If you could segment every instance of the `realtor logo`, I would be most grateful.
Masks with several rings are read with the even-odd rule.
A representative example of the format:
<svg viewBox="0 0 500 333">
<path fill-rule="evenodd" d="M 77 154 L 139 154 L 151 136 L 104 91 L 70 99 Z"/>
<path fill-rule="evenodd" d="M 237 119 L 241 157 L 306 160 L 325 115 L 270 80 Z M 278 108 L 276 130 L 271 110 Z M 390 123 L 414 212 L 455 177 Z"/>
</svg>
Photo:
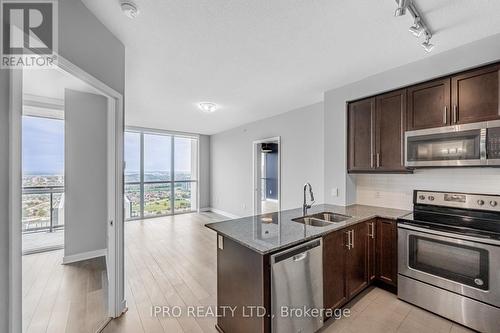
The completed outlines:
<svg viewBox="0 0 500 333">
<path fill-rule="evenodd" d="M 55 66 L 58 42 L 57 27 L 57 0 L 33 0 L 29 1 L 9 0 L 1 0 L 1 6 L 0 16 L 2 21 L 1 28 L 1 68 L 46 68 Z"/>
</svg>

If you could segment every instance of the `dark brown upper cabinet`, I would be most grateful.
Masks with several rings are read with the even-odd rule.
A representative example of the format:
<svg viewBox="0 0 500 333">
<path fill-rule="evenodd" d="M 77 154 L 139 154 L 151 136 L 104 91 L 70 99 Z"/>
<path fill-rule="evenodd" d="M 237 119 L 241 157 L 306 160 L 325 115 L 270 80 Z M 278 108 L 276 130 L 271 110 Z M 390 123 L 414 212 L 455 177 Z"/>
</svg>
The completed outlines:
<svg viewBox="0 0 500 333">
<path fill-rule="evenodd" d="M 413 130 L 422 129 L 445 126 L 450 124 L 450 78 L 438 80 L 421 84 L 408 88 L 407 130 Z"/>
<path fill-rule="evenodd" d="M 500 96 L 499 87 L 499 77 L 500 65 L 497 64 L 480 69 L 467 72 L 451 77 L 451 93 L 452 97 L 451 124 L 460 124 L 500 119 L 500 113 L 499 100 Z"/>
<path fill-rule="evenodd" d="M 406 89 L 393 92 L 378 96 L 376 100 L 375 131 L 375 168 L 377 171 L 392 172 L 405 171 L 404 162 L 404 137 L 406 114 Z"/>
<path fill-rule="evenodd" d="M 349 152 L 348 161 L 350 171 L 357 171 L 371 170 L 374 166 L 373 156 L 374 148 L 374 138 L 373 136 L 374 128 L 375 98 L 370 98 L 348 104 L 348 124 Z"/>
</svg>

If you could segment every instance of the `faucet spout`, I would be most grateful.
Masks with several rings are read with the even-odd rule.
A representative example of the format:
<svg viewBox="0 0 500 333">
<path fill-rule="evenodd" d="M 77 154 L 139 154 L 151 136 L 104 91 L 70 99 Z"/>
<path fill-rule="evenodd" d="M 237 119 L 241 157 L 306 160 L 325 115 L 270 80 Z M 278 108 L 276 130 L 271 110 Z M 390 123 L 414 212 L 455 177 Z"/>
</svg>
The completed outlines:
<svg viewBox="0 0 500 333">
<path fill-rule="evenodd" d="M 306 216 L 307 214 L 307 210 L 311 208 L 314 203 L 315 199 L 314 200 L 314 195 L 311 184 L 307 182 L 304 186 L 303 189 L 303 216 Z M 311 203 L 309 204 L 307 203 L 307 199 L 306 194 L 307 190 L 309 191 L 310 199 Z"/>
</svg>

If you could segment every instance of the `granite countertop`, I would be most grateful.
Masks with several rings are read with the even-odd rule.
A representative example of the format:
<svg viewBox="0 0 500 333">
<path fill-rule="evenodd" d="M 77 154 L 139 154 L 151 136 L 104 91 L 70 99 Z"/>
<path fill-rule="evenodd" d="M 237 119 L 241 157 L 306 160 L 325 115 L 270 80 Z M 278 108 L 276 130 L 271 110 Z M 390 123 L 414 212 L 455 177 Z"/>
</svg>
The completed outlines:
<svg viewBox="0 0 500 333">
<path fill-rule="evenodd" d="M 352 216 L 348 220 L 323 227 L 317 227 L 306 225 L 292 221 L 292 219 L 302 216 L 302 210 L 298 209 L 286 210 L 278 212 L 229 220 L 215 223 L 206 224 L 205 226 L 228 238 L 241 244 L 263 255 L 316 238 L 334 231 L 377 217 L 393 219 L 409 214 L 409 211 L 362 205 L 338 206 L 337 205 L 316 205 L 308 211 L 308 215 L 323 212 L 332 212 Z"/>
</svg>

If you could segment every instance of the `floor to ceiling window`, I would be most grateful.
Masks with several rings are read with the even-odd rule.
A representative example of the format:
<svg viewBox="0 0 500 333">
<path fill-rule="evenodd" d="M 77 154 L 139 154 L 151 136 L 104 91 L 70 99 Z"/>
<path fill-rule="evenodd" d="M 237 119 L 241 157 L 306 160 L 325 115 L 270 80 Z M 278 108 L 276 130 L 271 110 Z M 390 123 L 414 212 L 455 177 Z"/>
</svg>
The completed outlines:
<svg viewBox="0 0 500 333">
<path fill-rule="evenodd" d="M 156 217 L 194 211 L 198 210 L 198 183 L 197 179 L 198 171 L 198 137 L 154 132 L 142 130 L 128 130 L 125 134 L 125 218 L 129 220 Z"/>
</svg>

